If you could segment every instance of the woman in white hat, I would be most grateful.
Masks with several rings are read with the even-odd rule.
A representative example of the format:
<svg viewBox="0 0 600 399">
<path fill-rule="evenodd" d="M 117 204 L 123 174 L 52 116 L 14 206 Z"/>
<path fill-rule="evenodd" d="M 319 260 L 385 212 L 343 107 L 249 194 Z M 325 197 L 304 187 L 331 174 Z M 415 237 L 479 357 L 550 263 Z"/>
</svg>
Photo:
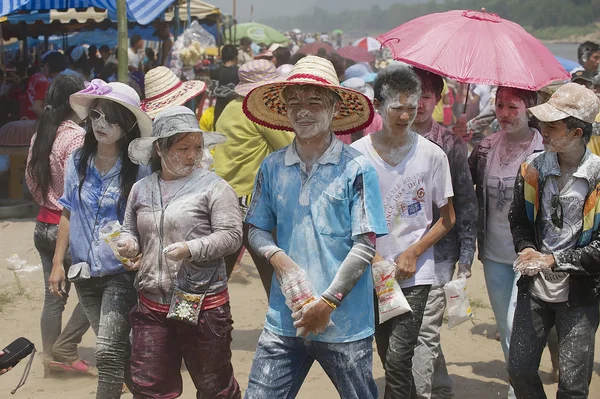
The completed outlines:
<svg viewBox="0 0 600 399">
<path fill-rule="evenodd" d="M 131 368 L 134 397 L 179 397 L 182 392 L 180 366 L 183 358 L 196 387 L 198 398 L 240 398 L 240 388 L 234 377 L 230 349 L 232 325 L 224 257 L 236 251 L 242 243 L 242 222 L 236 194 L 226 181 L 206 169 L 199 167 L 203 156 L 203 147 L 223 142 L 224 136 L 202 131 L 193 111 L 183 106 L 175 106 L 158 114 L 154 121 L 153 137 L 134 140 L 129 149 L 130 158 L 137 164 L 151 164 L 154 173 L 134 185 L 127 206 L 122 236 L 118 244 L 120 254 L 125 257 L 142 256 L 136 281 L 140 301 L 129 316 L 132 324 L 132 357 Z"/>
<path fill-rule="evenodd" d="M 133 284 L 135 273 L 128 272 L 106 243 L 100 239 L 100 230 L 109 223 L 123 220 L 127 199 L 134 183 L 144 174 L 142 169 L 132 163 L 127 154 L 127 149 L 131 141 L 137 138 L 150 136 L 152 131 L 152 121 L 140 108 L 140 99 L 134 89 L 122 83 L 107 83 L 97 79 L 85 84 L 87 88 L 70 96 L 70 105 L 80 119 L 87 120 L 87 130 L 83 146 L 72 154 L 66 164 L 64 192 L 58 203 L 63 206 L 52 270 L 49 280 L 51 292 L 59 296 L 63 296 L 66 278 L 63 263 L 69 245 L 73 264 L 68 271 L 69 280 L 75 283 L 80 302 L 97 337 L 96 350 L 96 360 L 99 378 L 96 397 L 103 399 L 119 398 L 123 387 L 124 377 L 129 374 L 129 336 L 130 328 L 128 315 L 138 299 Z"/>
</svg>

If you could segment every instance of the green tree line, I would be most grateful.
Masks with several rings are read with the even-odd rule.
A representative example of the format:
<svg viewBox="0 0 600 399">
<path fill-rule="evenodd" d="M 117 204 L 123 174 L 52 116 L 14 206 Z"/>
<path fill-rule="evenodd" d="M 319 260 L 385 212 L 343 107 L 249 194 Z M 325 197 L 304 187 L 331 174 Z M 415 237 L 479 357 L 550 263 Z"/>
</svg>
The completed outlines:
<svg viewBox="0 0 600 399">
<path fill-rule="evenodd" d="M 412 4 L 395 4 L 383 10 L 378 4 L 364 10 L 349 10 L 337 12 L 330 12 L 320 8 L 315 8 L 312 13 L 298 16 L 272 18 L 264 22 L 281 30 L 289 30 L 293 28 L 299 28 L 305 31 L 330 31 L 334 29 L 341 29 L 345 31 L 359 30 L 373 32 L 385 32 L 403 23 L 423 15 L 457 9 L 467 9 L 478 10 L 484 6 L 488 12 L 498 13 L 501 17 L 518 23 L 529 31 L 553 32 L 556 27 L 585 27 L 589 30 L 591 25 L 600 19 L 600 0 L 448 0 L 442 4 L 433 0 L 428 3 Z"/>
</svg>

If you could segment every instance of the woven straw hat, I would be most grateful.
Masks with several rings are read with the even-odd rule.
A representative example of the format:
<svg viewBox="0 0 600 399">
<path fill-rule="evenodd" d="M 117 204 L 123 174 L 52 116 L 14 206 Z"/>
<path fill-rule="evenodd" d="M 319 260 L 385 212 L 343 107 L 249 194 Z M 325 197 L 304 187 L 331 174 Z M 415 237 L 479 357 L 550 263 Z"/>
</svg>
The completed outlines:
<svg viewBox="0 0 600 399">
<path fill-rule="evenodd" d="M 341 86 L 334 68 L 331 62 L 323 58 L 314 56 L 307 56 L 298 61 L 287 80 L 280 82 L 266 84 L 258 87 L 249 93 L 244 99 L 243 108 L 247 117 L 258 124 L 274 129 L 294 131 L 287 117 L 287 110 L 285 102 L 282 96 L 282 92 L 285 87 L 293 85 L 310 85 L 324 87 L 336 93 L 341 99 L 340 113 L 333 119 L 332 128 L 336 134 L 349 134 L 361 130 L 370 125 L 374 116 L 373 106 L 370 100 L 363 94 L 357 91 Z"/>
<path fill-rule="evenodd" d="M 142 101 L 142 109 L 152 118 L 165 109 L 177 105 L 182 105 L 186 103 L 203 92 L 206 87 L 204 82 L 195 80 L 182 82 L 168 67 L 160 66 L 149 70 L 145 76 L 145 100 Z"/>
<path fill-rule="evenodd" d="M 152 120 L 140 107 L 140 100 L 139 96 L 135 90 L 127 85 L 119 82 L 107 83 L 99 79 L 95 79 L 90 82 L 85 83 L 85 89 L 71 95 L 69 99 L 71 107 L 81 120 L 85 120 L 88 116 L 90 109 L 96 100 L 100 99 L 113 101 L 123 106 L 133 113 L 136 118 L 140 132 L 141 137 L 148 137 L 152 135 Z"/>
</svg>

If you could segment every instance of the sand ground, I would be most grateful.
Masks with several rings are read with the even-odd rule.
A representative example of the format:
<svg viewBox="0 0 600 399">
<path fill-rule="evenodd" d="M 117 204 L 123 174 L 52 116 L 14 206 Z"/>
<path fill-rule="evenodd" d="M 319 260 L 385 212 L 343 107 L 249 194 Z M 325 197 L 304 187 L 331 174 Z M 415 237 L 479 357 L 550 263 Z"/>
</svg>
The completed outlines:
<svg viewBox="0 0 600 399">
<path fill-rule="evenodd" d="M 467 399 L 496 398 L 507 397 L 506 373 L 500 343 L 494 339 L 496 328 L 484 281 L 481 264 L 477 262 L 473 268 L 473 277 L 469 280 L 468 291 L 475 314 L 474 322 L 467 322 L 453 329 L 444 326 L 442 332 L 442 344 L 448 365 L 448 369 L 455 385 L 456 398 Z M 0 294 L 13 293 L 14 295 L 0 295 L 0 348 L 23 335 L 34 342 L 37 348 L 42 348 L 39 321 L 43 303 L 43 278 L 41 268 L 32 267 L 41 263 L 33 242 L 34 220 L 0 220 Z M 236 376 L 243 389 L 247 386 L 248 375 L 257 341 L 262 329 L 267 303 L 261 284 L 250 257 L 246 255 L 230 282 L 231 303 L 235 329 L 233 333 L 233 364 Z M 28 381 L 14 398 L 83 399 L 95 397 L 96 381 L 91 377 L 74 377 L 66 379 L 43 379 L 42 356 L 37 356 Z M 319 366 L 315 364 L 309 374 L 298 397 L 303 399 L 339 397 L 332 384 Z M 24 365 L 23 361 L 14 370 L 0 378 L 0 398 L 12 397 L 9 392 L 18 384 Z M 543 356 L 540 372 L 548 397 L 555 397 L 557 386 L 550 381 L 551 364 L 547 350 Z M 28 263 L 26 268 L 35 270 L 17 272 L 20 290 L 14 273 L 7 269 L 5 258 L 17 254 Z M 94 363 L 94 351 L 95 337 L 91 329 L 85 336 L 80 349 L 81 357 Z M 600 353 L 595 354 L 594 372 L 590 390 L 590 398 L 600 398 Z M 382 398 L 384 382 L 383 369 L 377 355 L 374 355 L 374 373 Z M 188 374 L 184 372 L 184 389 L 183 398 L 195 398 L 195 390 Z M 76 296 L 73 292 L 65 313 L 69 316 L 75 304 Z M 129 393 L 122 398 L 131 398 Z"/>
</svg>

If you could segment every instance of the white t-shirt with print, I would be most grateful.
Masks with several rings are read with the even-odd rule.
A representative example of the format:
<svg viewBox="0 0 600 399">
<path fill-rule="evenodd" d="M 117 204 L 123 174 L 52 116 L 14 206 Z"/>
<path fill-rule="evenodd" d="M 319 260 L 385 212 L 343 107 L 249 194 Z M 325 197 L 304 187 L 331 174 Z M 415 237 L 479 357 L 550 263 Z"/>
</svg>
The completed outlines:
<svg viewBox="0 0 600 399">
<path fill-rule="evenodd" d="M 389 234 L 377 239 L 377 251 L 386 259 L 392 262 L 408 248 L 423 238 L 431 227 L 433 216 L 433 206 L 440 208 L 446 205 L 453 194 L 450 170 L 446 154 L 440 147 L 419 135 L 416 142 L 404 160 L 394 167 L 382 160 L 372 145 L 371 134 L 353 143 L 352 146 L 364 154 L 377 170 Z M 402 281 L 400 285 L 404 288 L 420 285 L 435 284 L 435 268 L 433 245 L 417 260 L 417 272 L 411 279 Z"/>
<path fill-rule="evenodd" d="M 549 177 L 543 191 L 541 205 L 541 216 L 538 221 L 538 227 L 541 232 L 542 253 L 548 254 L 573 248 L 576 244 L 583 227 L 583 211 L 588 188 L 586 179 L 576 178 L 565 185 L 563 189 L 559 192 L 555 177 Z M 569 272 L 555 272 L 551 270 L 545 270 L 535 276 L 529 291 L 536 297 L 547 302 L 558 303 L 568 301 L 569 293 Z M 555 212 L 557 217 L 562 213 L 563 226 L 559 229 L 552 221 L 552 216 Z M 553 197 L 558 198 L 560 205 L 551 203 Z"/>
</svg>

